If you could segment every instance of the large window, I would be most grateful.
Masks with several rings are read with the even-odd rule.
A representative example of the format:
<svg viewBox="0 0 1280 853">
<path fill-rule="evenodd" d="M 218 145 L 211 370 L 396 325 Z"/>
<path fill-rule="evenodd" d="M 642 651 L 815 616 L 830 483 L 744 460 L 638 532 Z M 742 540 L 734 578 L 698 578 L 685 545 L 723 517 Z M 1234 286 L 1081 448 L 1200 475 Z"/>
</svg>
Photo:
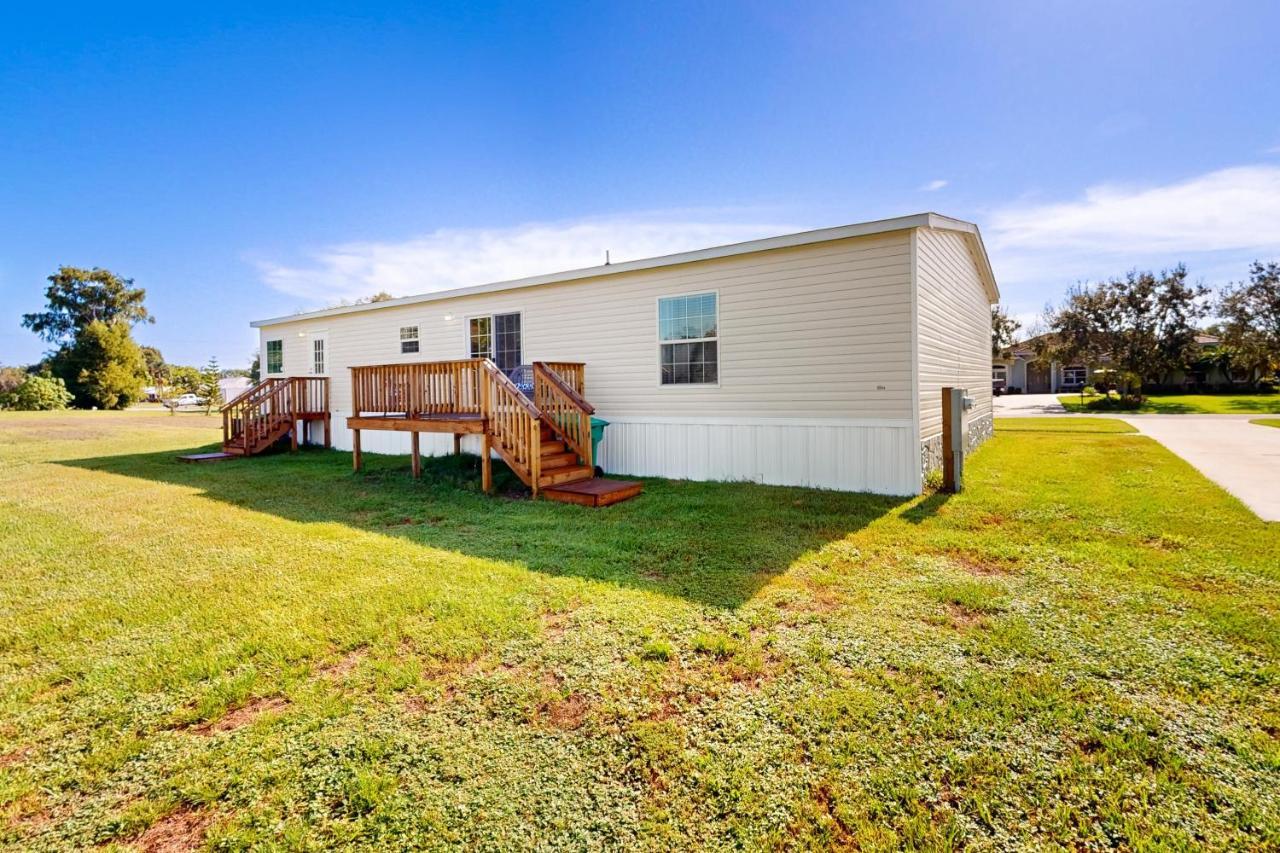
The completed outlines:
<svg viewBox="0 0 1280 853">
<path fill-rule="evenodd" d="M 474 317 L 469 319 L 468 328 L 469 356 L 473 358 L 491 358 L 500 370 L 509 374 L 522 364 L 522 341 L 521 316 L 518 312 Z"/>
<path fill-rule="evenodd" d="M 1086 384 L 1086 370 L 1082 365 L 1063 368 L 1062 383 L 1064 387 L 1078 388 Z"/>
<path fill-rule="evenodd" d="M 659 343 L 660 381 L 662 385 L 718 384 L 718 299 L 715 293 L 659 298 Z"/>
<path fill-rule="evenodd" d="M 413 326 L 400 327 L 399 335 L 400 343 L 400 350 L 402 354 L 418 353 L 420 350 L 419 327 Z"/>
<path fill-rule="evenodd" d="M 266 343 L 266 372 L 269 374 L 283 372 L 283 340 L 268 340 Z"/>
</svg>

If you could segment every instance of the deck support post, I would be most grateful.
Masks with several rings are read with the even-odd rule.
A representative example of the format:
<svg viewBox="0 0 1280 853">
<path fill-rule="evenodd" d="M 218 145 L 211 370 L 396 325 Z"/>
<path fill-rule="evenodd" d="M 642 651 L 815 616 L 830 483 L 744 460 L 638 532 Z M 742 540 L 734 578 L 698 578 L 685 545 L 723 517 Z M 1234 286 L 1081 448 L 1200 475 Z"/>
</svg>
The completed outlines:
<svg viewBox="0 0 1280 853">
<path fill-rule="evenodd" d="M 358 473 L 362 467 L 361 438 L 359 429 L 352 429 L 353 441 L 353 470 Z"/>
<path fill-rule="evenodd" d="M 487 429 L 482 435 L 482 449 L 481 456 L 482 478 L 482 490 L 486 493 L 490 493 L 492 489 L 491 439 Z"/>
<path fill-rule="evenodd" d="M 421 434 L 415 431 L 411 433 L 411 461 L 412 475 L 414 479 L 418 479 L 421 474 L 420 435 Z"/>
<path fill-rule="evenodd" d="M 290 431 L 291 447 L 291 452 L 297 452 L 299 444 L 299 430 L 304 422 L 295 416 L 292 420 L 292 427 Z"/>
<path fill-rule="evenodd" d="M 323 433 L 324 447 L 327 449 L 331 448 L 332 444 L 331 439 L 331 418 L 330 414 L 326 413 L 323 424 Z"/>
<path fill-rule="evenodd" d="M 454 455 L 461 455 L 461 440 L 462 436 L 458 433 L 453 433 L 453 439 Z"/>
</svg>

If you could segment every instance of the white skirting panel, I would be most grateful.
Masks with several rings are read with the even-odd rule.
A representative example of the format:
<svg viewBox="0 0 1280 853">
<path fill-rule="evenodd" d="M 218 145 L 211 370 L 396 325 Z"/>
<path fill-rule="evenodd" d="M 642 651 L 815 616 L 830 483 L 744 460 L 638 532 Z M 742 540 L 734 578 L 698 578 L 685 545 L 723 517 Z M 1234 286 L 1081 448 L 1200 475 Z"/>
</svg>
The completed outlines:
<svg viewBox="0 0 1280 853">
<path fill-rule="evenodd" d="M 613 418 L 603 415 L 609 422 L 597 462 L 611 474 L 711 481 L 739 481 L 910 496 L 918 489 L 919 450 L 914 443 L 910 421 L 885 419 L 812 420 L 785 418 L 732 419 Z M 363 453 L 409 454 L 409 433 L 365 429 L 362 433 Z M 451 434 L 422 433 L 421 448 L 424 455 L 445 455 L 453 451 Z M 334 412 L 332 422 L 333 445 L 340 450 L 352 449 L 351 431 L 346 427 L 347 412 Z M 479 436 L 463 436 L 464 452 L 480 453 Z M 312 440 L 323 439 L 318 426 L 313 426 Z"/>
<path fill-rule="evenodd" d="M 918 454 L 909 420 L 871 420 L 737 419 L 611 418 L 600 451 L 600 463 L 609 473 L 710 481 L 743 481 L 895 495 L 914 495 L 918 487 Z"/>
</svg>

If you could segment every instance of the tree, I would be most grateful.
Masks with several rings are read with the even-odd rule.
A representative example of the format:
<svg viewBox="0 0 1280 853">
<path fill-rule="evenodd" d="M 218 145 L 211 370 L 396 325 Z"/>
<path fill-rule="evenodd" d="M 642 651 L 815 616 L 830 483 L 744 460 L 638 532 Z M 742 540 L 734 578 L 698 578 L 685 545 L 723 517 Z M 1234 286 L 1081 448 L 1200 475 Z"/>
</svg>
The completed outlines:
<svg viewBox="0 0 1280 853">
<path fill-rule="evenodd" d="M 996 305 L 991 307 L 992 333 L 992 356 L 999 356 L 1007 351 L 1012 347 L 1016 333 L 1021 327 L 1021 323 L 1009 316 L 1003 306 Z"/>
<path fill-rule="evenodd" d="M 9 409 L 23 411 L 45 411 L 65 409 L 72 399 L 62 379 L 46 375 L 27 374 L 19 385 L 8 391 L 0 391 L 0 409 Z"/>
<path fill-rule="evenodd" d="M 251 382 L 256 386 L 261 380 L 260 355 L 255 351 L 252 355 L 252 359 L 248 374 Z"/>
<path fill-rule="evenodd" d="M 215 357 L 211 357 L 199 374 L 199 384 L 196 394 L 204 400 L 206 415 L 210 413 L 213 407 L 222 405 L 222 398 L 220 382 L 222 376 L 222 372 Z"/>
<path fill-rule="evenodd" d="M 14 392 L 27 379 L 28 371 L 23 368 L 0 366 L 0 397 Z"/>
<path fill-rule="evenodd" d="M 62 265 L 57 273 L 48 277 L 49 284 L 45 292 L 47 306 L 46 311 L 24 315 L 22 324 L 50 343 L 63 346 L 73 342 L 77 335 L 95 321 L 110 324 L 120 322 L 127 329 L 140 322 L 153 323 L 154 319 L 144 307 L 145 289 L 133 287 L 133 280 L 123 278 L 105 269 L 95 268 L 90 270 Z"/>
<path fill-rule="evenodd" d="M 1208 289 L 1200 284 L 1188 284 L 1186 267 L 1181 265 L 1160 274 L 1134 271 L 1091 288 L 1087 285 L 1073 288 L 1062 306 L 1049 314 L 1048 323 L 1051 334 L 1046 340 L 1047 354 L 1059 360 L 1097 364 L 1109 359 L 1126 393 L 1132 387 L 1140 397 L 1143 384 L 1166 379 L 1174 372 L 1187 369 L 1197 358 L 1197 322 L 1207 314 Z"/>
<path fill-rule="evenodd" d="M 78 334 L 73 345 L 65 349 L 64 356 L 56 361 L 56 369 L 61 370 L 65 379 L 69 372 L 75 379 L 68 383 L 78 405 L 99 407 L 107 409 L 123 409 L 142 398 L 142 388 L 146 375 L 145 361 L 141 349 L 132 339 L 128 325 L 122 322 L 93 321 Z"/>
<path fill-rule="evenodd" d="M 157 386 L 163 384 L 168 374 L 168 367 L 159 349 L 151 346 L 141 346 L 147 377 Z"/>
<path fill-rule="evenodd" d="M 1216 309 L 1221 319 L 1222 350 L 1228 355 L 1233 371 L 1249 374 L 1251 382 L 1271 376 L 1280 366 L 1280 262 L 1263 263 L 1255 261 L 1250 267 L 1250 281 L 1233 284 L 1221 294 Z"/>
</svg>

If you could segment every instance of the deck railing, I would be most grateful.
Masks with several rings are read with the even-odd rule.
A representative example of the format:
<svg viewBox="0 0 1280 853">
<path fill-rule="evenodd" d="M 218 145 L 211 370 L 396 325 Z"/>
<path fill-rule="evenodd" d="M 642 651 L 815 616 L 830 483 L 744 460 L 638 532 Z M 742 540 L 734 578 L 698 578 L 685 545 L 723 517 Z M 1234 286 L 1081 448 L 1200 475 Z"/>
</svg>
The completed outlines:
<svg viewBox="0 0 1280 853">
<path fill-rule="evenodd" d="M 301 416 L 327 413 L 329 405 L 328 377 L 270 377 L 239 395 L 221 407 L 220 411 L 223 417 L 223 444 L 239 444 L 246 453 L 254 451 L 282 420 L 295 420 Z"/>
<path fill-rule="evenodd" d="M 533 366 L 534 382 L 534 404 L 542 414 L 544 420 L 583 461 L 584 466 L 593 467 L 590 419 L 594 409 L 564 378 L 560 372 L 551 368 L 550 363 L 535 362 Z M 582 371 L 576 373 L 581 382 Z"/>
<path fill-rule="evenodd" d="M 552 361 L 538 362 L 556 374 L 569 387 L 581 398 L 586 398 L 585 381 L 585 363 L 578 362 Z"/>
<path fill-rule="evenodd" d="M 482 412 L 481 387 L 484 359 L 465 360 L 352 367 L 353 416 L 369 413 L 413 417 L 425 414 L 446 413 L 461 413 L 478 414 Z"/>
</svg>

